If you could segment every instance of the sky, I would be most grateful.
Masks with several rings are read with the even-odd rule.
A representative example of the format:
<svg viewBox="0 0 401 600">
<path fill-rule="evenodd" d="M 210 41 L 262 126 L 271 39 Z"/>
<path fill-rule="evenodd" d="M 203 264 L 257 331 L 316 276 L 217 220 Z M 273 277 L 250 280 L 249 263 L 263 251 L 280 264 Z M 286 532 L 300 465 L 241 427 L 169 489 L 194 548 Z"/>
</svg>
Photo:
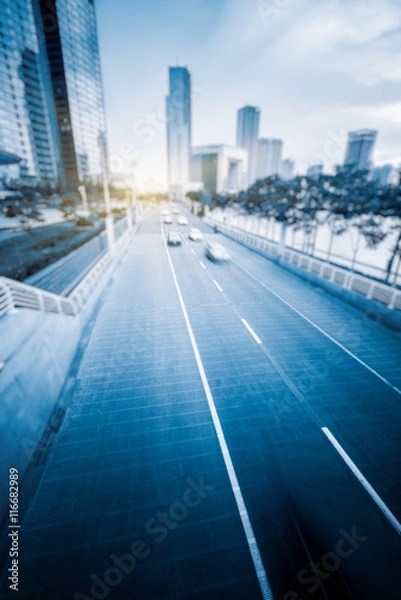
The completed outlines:
<svg viewBox="0 0 401 600">
<path fill-rule="evenodd" d="M 283 158 L 295 159 L 297 173 L 303 173 L 309 165 L 323 162 L 327 172 L 343 161 L 348 131 L 364 128 L 377 129 L 378 133 L 373 159 L 375 164 L 401 164 L 401 3 L 397 0 L 115 0 L 97 0 L 96 5 L 109 142 L 110 168 L 115 175 L 131 174 L 141 190 L 167 186 L 167 170 L 165 99 L 168 92 L 168 66 L 186 66 L 191 73 L 192 89 L 192 142 L 194 146 L 212 143 L 235 144 L 237 109 L 247 104 L 257 106 L 261 109 L 260 137 L 278 137 L 284 141 Z"/>
</svg>

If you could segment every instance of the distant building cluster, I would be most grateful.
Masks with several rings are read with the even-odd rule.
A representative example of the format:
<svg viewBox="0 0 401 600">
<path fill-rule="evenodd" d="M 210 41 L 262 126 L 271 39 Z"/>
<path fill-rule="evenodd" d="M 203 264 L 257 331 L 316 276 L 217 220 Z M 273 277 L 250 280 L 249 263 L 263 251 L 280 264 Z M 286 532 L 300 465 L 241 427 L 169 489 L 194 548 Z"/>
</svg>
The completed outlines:
<svg viewBox="0 0 401 600">
<path fill-rule="evenodd" d="M 76 189 L 80 183 L 97 182 L 107 164 L 107 138 L 94 3 L 90 0 L 21 0 L 11 3 L 7 0 L 0 0 L 0 82 L 2 93 L 0 99 L 0 178 L 18 179 L 35 184 L 47 184 Z"/>
<path fill-rule="evenodd" d="M 234 193 L 247 188 L 258 180 L 277 175 L 286 180 L 293 178 L 295 173 L 295 161 L 289 158 L 283 158 L 283 140 L 260 137 L 260 108 L 253 106 L 244 106 L 237 111 L 236 146 L 222 144 L 193 147 L 191 140 L 191 78 L 187 67 L 170 67 L 169 72 L 169 94 L 166 100 L 167 120 L 168 175 L 170 196 L 181 200 L 189 189 L 202 189 L 208 193 Z M 376 130 L 362 130 L 349 133 L 347 146 L 343 165 L 358 170 L 367 170 L 372 178 L 382 185 L 394 184 L 397 179 L 395 170 L 390 164 L 379 167 L 373 167 L 372 157 L 377 134 Z M 307 176 L 311 178 L 319 178 L 323 173 L 324 165 L 320 163 L 309 166 Z"/>
<path fill-rule="evenodd" d="M 282 158 L 283 140 L 259 138 L 260 118 L 260 109 L 253 106 L 245 106 L 237 111 L 236 147 L 223 144 L 212 144 L 200 147 L 193 147 L 191 143 L 191 86 L 190 73 L 186 67 L 169 67 L 169 94 L 166 99 L 167 130 L 168 179 L 170 196 L 176 199 L 182 199 L 188 189 L 202 189 L 208 193 L 235 193 L 248 187 L 257 180 L 276 175 L 289 180 L 294 174 L 294 161 Z"/>
</svg>

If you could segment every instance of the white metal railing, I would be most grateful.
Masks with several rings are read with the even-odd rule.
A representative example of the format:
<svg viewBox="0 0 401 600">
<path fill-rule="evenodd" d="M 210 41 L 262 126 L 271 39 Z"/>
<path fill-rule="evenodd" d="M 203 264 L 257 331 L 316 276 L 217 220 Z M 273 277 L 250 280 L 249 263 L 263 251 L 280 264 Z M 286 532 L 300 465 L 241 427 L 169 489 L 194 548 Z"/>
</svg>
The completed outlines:
<svg viewBox="0 0 401 600">
<path fill-rule="evenodd" d="M 86 302 L 94 288 L 116 256 L 120 255 L 128 243 L 131 231 L 129 228 L 116 241 L 113 254 L 106 252 L 81 281 L 71 292 L 67 298 L 5 277 L 0 277 L 0 316 L 13 311 L 17 308 L 27 308 L 57 313 L 61 313 L 72 316 L 76 316 Z"/>
<path fill-rule="evenodd" d="M 74 304 L 78 312 L 85 303 L 97 283 L 113 260 L 113 255 L 108 251 L 94 266 L 68 296 L 68 297 Z M 130 230 L 126 230 L 118 239 L 115 243 L 115 253 L 118 254 L 122 251 L 128 242 Z"/>
<path fill-rule="evenodd" d="M 76 315 L 76 308 L 73 302 L 67 298 L 28 285 L 5 277 L 0 277 L 0 316 L 17 308 L 28 308 L 50 312 L 61 313 L 68 315 Z"/>
<path fill-rule="evenodd" d="M 308 256 L 296 250 L 285 248 L 280 260 L 310 272 L 319 277 L 332 282 L 346 289 L 360 293 L 368 299 L 372 299 L 381 302 L 389 309 L 401 310 L 401 291 L 383 283 L 378 282 L 366 276 L 353 273 L 344 268 L 335 266 L 320 259 Z M 279 258 L 279 244 L 266 239 L 261 236 L 240 229 L 213 219 L 208 216 L 203 219 L 209 226 L 217 226 L 220 232 L 247 245 L 252 248 L 258 249 L 275 258 Z"/>
</svg>

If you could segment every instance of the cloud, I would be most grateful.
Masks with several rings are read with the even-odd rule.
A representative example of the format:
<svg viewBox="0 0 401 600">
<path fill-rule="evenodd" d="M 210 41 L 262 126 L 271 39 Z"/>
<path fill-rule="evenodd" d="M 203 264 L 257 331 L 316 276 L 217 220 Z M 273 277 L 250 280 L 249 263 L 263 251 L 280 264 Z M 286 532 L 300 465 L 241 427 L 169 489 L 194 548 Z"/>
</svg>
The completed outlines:
<svg viewBox="0 0 401 600">
<path fill-rule="evenodd" d="M 336 0 L 315 3 L 315 8 L 303 16 L 298 8 L 299 22 L 293 22 L 291 28 L 284 32 L 277 42 L 275 52 L 286 61 L 298 66 L 300 62 L 307 71 L 325 69 L 330 73 L 340 72 L 354 78 L 365 85 L 371 85 L 384 80 L 401 81 L 401 5 L 390 0 L 382 0 L 380 3 L 374 0 L 358 0 L 351 2 Z"/>
</svg>

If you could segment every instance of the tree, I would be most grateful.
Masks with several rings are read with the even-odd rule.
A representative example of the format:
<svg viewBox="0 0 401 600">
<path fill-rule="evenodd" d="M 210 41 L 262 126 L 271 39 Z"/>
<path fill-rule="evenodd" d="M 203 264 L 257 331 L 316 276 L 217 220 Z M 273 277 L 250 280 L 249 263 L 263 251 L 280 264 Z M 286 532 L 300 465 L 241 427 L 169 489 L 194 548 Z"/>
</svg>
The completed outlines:
<svg viewBox="0 0 401 600">
<path fill-rule="evenodd" d="M 331 257 L 332 248 L 333 242 L 335 237 L 341 235 L 347 231 L 347 225 L 344 216 L 333 213 L 329 213 L 327 218 L 325 222 L 328 226 L 330 231 L 330 236 L 328 248 L 326 257 L 326 261 L 329 262 Z"/>
<path fill-rule="evenodd" d="M 63 195 L 61 204 L 60 209 L 63 213 L 63 217 L 67 220 L 76 220 L 77 216 L 76 211 L 78 205 L 80 201 L 76 193 L 74 192 L 68 192 Z"/>
</svg>

